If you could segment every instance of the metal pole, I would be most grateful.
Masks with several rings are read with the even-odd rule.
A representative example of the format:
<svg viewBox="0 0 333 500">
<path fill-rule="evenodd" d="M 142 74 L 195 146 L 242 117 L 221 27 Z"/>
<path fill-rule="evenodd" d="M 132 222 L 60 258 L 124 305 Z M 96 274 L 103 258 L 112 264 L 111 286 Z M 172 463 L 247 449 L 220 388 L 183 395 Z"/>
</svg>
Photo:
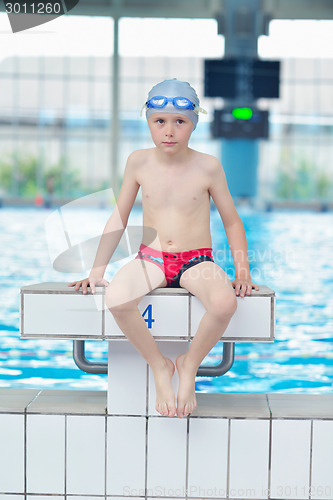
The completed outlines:
<svg viewBox="0 0 333 500">
<path fill-rule="evenodd" d="M 120 123 L 119 114 L 119 17 L 115 16 L 114 19 L 113 44 L 114 46 L 112 64 L 112 88 L 111 117 L 111 186 L 117 195 L 118 193 L 119 152 Z"/>
<path fill-rule="evenodd" d="M 93 362 L 88 360 L 85 355 L 85 340 L 73 340 L 73 357 L 76 364 L 81 370 L 87 373 L 100 374 L 108 374 L 108 363 L 98 362 Z"/>
<path fill-rule="evenodd" d="M 100 374 L 108 374 L 108 363 L 100 362 L 93 362 L 87 359 L 85 353 L 85 340 L 73 340 L 73 357 L 76 364 L 81 370 L 87 373 Z M 211 377 L 215 377 L 223 375 L 232 368 L 234 360 L 234 343 L 232 342 L 228 343 L 224 341 L 223 348 L 223 353 L 221 362 L 218 365 L 208 366 L 203 365 L 199 367 L 196 375 L 204 377 L 206 376 Z"/>
<path fill-rule="evenodd" d="M 230 370 L 233 364 L 234 360 L 234 343 L 232 342 L 229 343 L 225 342 L 223 344 L 223 354 L 222 359 L 220 363 L 216 365 L 210 366 L 201 365 L 197 372 L 197 376 L 205 376 L 214 377 L 223 375 Z"/>
</svg>

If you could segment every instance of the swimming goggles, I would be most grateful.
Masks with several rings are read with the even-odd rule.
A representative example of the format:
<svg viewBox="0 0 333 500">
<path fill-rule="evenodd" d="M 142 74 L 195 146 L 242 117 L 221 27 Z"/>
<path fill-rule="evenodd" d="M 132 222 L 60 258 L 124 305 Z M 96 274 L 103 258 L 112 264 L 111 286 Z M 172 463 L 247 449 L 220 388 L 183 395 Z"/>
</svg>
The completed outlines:
<svg viewBox="0 0 333 500">
<path fill-rule="evenodd" d="M 199 106 L 198 106 L 188 99 L 189 98 L 179 96 L 177 97 L 155 96 L 145 102 L 140 114 L 142 114 L 143 109 L 153 108 L 156 109 L 161 109 L 167 106 L 170 101 L 176 109 L 185 110 L 193 110 L 197 115 L 200 112 L 207 114 L 205 110 Z"/>
</svg>

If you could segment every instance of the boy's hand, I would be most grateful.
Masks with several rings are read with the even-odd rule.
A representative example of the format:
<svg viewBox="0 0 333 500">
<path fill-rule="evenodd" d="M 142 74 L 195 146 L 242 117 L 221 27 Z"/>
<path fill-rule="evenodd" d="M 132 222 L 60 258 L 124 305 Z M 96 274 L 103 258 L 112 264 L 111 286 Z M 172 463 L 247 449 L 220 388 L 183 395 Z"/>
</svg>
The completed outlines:
<svg viewBox="0 0 333 500">
<path fill-rule="evenodd" d="M 252 289 L 259 290 L 259 286 L 258 285 L 253 283 L 250 279 L 244 279 L 238 278 L 231 282 L 235 290 L 236 295 L 241 295 L 239 296 L 244 297 L 246 293 L 246 295 L 251 295 Z"/>
<path fill-rule="evenodd" d="M 95 292 L 95 286 L 98 285 L 103 286 L 101 285 L 108 286 L 109 282 L 102 278 L 98 279 L 96 278 L 90 277 L 85 279 L 73 282 L 67 285 L 70 286 L 68 287 L 75 286 L 75 290 L 77 291 L 82 287 L 83 294 L 87 294 L 87 287 L 90 286 L 90 288 L 93 295 Z"/>
</svg>

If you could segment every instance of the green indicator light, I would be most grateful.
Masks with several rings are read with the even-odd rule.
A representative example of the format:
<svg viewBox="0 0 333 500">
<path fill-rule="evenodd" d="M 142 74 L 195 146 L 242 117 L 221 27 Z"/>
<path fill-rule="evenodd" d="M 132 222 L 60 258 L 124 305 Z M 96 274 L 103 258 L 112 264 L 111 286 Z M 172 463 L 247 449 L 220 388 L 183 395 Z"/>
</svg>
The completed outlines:
<svg viewBox="0 0 333 500">
<path fill-rule="evenodd" d="M 247 107 L 244 107 L 240 108 L 235 108 L 232 110 L 232 114 L 235 119 L 248 120 L 249 120 L 252 118 L 253 114 L 253 112 L 251 108 Z"/>
</svg>

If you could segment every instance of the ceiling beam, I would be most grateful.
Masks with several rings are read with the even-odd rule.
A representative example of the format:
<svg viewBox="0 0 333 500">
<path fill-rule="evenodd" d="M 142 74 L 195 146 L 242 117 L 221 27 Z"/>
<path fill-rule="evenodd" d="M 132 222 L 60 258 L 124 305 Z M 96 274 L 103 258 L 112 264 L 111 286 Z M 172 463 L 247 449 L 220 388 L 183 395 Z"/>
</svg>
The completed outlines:
<svg viewBox="0 0 333 500">
<path fill-rule="evenodd" d="M 269 13 L 273 19 L 296 19 L 333 20 L 333 0 L 264 0 L 263 4 L 265 12 Z"/>
<path fill-rule="evenodd" d="M 79 0 L 78 4 L 66 15 L 108 16 L 118 17 L 147 17 L 209 19 L 217 16 L 223 14 L 224 8 L 224 0 L 218 0 L 104 0 Z M 262 4 L 262 10 L 266 13 L 270 15 L 271 19 L 333 19 L 333 0 L 261 0 Z M 5 11 L 4 2 L 0 2 L 0 11 Z"/>
</svg>

